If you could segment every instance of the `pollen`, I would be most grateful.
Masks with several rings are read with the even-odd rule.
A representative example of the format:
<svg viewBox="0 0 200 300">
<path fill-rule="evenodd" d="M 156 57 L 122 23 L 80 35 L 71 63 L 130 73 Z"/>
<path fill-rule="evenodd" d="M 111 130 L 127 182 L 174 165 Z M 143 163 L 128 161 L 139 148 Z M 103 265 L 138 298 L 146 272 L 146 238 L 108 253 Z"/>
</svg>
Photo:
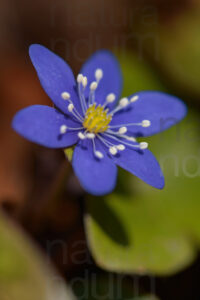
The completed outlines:
<svg viewBox="0 0 200 300">
<path fill-rule="evenodd" d="M 105 132 L 108 128 L 110 121 L 111 123 L 112 117 L 112 116 L 108 114 L 108 110 L 104 110 L 104 107 L 99 105 L 93 104 L 93 105 L 88 108 L 85 115 L 85 120 L 84 118 L 83 124 L 84 128 L 88 130 L 90 132 L 95 134 Z"/>
</svg>

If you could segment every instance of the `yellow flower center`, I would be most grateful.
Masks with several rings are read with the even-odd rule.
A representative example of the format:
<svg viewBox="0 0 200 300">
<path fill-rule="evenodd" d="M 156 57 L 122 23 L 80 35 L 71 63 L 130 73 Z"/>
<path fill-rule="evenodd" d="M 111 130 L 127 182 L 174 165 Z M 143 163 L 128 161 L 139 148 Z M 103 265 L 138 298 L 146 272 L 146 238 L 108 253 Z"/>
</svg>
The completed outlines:
<svg viewBox="0 0 200 300">
<path fill-rule="evenodd" d="M 112 120 L 112 116 L 108 114 L 108 110 L 104 110 L 104 107 L 100 106 L 96 106 L 96 104 L 94 104 L 88 108 L 86 112 L 85 117 L 83 124 L 84 128 L 88 130 L 88 131 L 96 134 L 99 133 L 106 131 L 111 120 Z"/>
</svg>

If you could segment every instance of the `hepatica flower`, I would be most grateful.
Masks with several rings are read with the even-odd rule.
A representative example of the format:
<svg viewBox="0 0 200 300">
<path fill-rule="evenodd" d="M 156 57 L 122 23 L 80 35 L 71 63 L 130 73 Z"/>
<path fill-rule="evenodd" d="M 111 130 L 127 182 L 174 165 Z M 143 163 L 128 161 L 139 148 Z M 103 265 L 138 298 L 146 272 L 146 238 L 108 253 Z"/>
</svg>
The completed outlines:
<svg viewBox="0 0 200 300">
<path fill-rule="evenodd" d="M 186 115 L 186 106 L 178 99 L 165 93 L 150 91 L 137 93 L 125 98 L 120 98 L 122 87 L 122 76 L 119 65 L 115 57 L 109 51 L 98 51 L 84 64 L 76 80 L 70 68 L 62 59 L 46 48 L 40 45 L 31 45 L 30 50 L 30 57 L 35 68 L 42 86 L 55 105 L 55 108 L 41 105 L 33 105 L 18 112 L 13 121 L 13 128 L 20 134 L 31 141 L 50 148 L 67 148 L 75 145 L 72 161 L 74 171 L 84 189 L 95 195 L 102 195 L 110 192 L 115 188 L 117 173 L 117 166 L 122 167 L 155 188 L 162 189 L 164 185 L 164 179 L 159 164 L 151 152 L 147 149 L 148 145 L 145 141 L 138 143 L 136 138 L 153 135 L 170 127 L 181 120 Z"/>
</svg>

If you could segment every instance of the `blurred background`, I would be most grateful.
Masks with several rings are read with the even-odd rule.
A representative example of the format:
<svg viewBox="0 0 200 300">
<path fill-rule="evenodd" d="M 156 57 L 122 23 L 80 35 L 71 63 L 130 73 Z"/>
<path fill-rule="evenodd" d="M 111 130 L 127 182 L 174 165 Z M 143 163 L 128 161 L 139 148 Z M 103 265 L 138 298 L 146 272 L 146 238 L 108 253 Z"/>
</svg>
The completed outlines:
<svg viewBox="0 0 200 300">
<path fill-rule="evenodd" d="M 200 0 L 72 0 L 36 0 L 32 1 L 18 0 L 0 0 L 0 127 L 0 259 L 0 300 L 102 299 L 113 300 L 200 299 L 199 279 L 200 275 L 200 191 L 199 187 L 200 175 Z M 166 187 L 164 191 L 157 191 L 121 170 L 117 188 L 113 194 L 102 199 L 89 197 L 80 187 L 62 150 L 51 150 L 32 144 L 16 134 L 11 128 L 11 122 L 14 115 L 20 109 L 33 104 L 51 105 L 50 100 L 42 89 L 28 55 L 28 46 L 33 43 L 40 43 L 63 57 L 77 74 L 82 64 L 96 49 L 108 48 L 116 54 L 121 64 L 124 76 L 124 96 L 142 90 L 160 90 L 176 95 L 186 102 L 189 109 L 187 118 L 180 124 L 167 132 L 148 139 L 150 148 L 159 160 L 166 178 Z"/>
</svg>

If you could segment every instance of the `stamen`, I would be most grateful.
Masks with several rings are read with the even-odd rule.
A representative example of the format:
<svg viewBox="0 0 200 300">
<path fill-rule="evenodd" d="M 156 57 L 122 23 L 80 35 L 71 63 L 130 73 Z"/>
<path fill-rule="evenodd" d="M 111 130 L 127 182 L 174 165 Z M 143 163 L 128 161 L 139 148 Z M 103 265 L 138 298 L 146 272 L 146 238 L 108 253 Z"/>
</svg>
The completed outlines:
<svg viewBox="0 0 200 300">
<path fill-rule="evenodd" d="M 122 144 L 120 144 L 116 146 L 117 149 L 121 151 L 125 150 L 125 146 Z"/>
<path fill-rule="evenodd" d="M 66 92 L 64 92 L 61 94 L 61 98 L 62 96 L 63 100 L 67 100 L 71 105 L 68 105 L 68 109 L 71 113 L 73 109 L 75 113 L 74 115 L 78 120 L 82 122 L 83 120 L 83 118 L 82 117 L 74 106 L 74 105 L 70 98 L 71 97 L 70 93 Z"/>
<path fill-rule="evenodd" d="M 112 103 L 115 101 L 116 97 L 114 93 L 111 93 L 107 95 L 106 100 L 103 105 L 104 108 L 107 104 Z"/>
<path fill-rule="evenodd" d="M 77 78 L 77 82 L 80 84 L 81 82 L 82 84 L 83 76 L 82 74 L 78 74 Z"/>
<path fill-rule="evenodd" d="M 127 106 L 129 103 L 129 102 L 128 98 L 124 97 L 126 98 L 122 98 L 119 102 L 119 106 L 123 108 Z"/>
<path fill-rule="evenodd" d="M 101 159 L 105 156 L 99 151 L 95 151 L 95 156 L 100 159 Z"/>
<path fill-rule="evenodd" d="M 95 134 L 94 133 L 90 133 L 90 132 L 86 134 L 86 137 L 89 139 L 94 139 L 95 138 Z"/>
<path fill-rule="evenodd" d="M 139 98 L 139 97 L 140 96 L 137 95 L 133 96 L 130 100 L 131 104 L 132 103 L 136 102 Z"/>
<path fill-rule="evenodd" d="M 119 102 L 118 106 L 112 111 L 109 113 L 112 115 L 119 111 L 120 110 L 128 106 L 130 103 L 128 99 L 129 98 L 124 97 L 126 98 L 122 98 Z"/>
<path fill-rule="evenodd" d="M 74 107 L 73 103 L 71 102 L 68 106 L 68 111 L 72 113 L 75 118 L 80 122 L 82 123 L 83 121 L 83 119 Z"/>
<path fill-rule="evenodd" d="M 64 100 L 69 100 L 70 98 L 70 94 L 67 92 L 63 92 L 61 95 L 61 96 L 63 99 Z"/>
<path fill-rule="evenodd" d="M 107 103 L 111 103 L 115 101 L 116 97 L 117 96 L 113 93 L 111 93 L 107 95 L 106 100 Z"/>
<path fill-rule="evenodd" d="M 82 80 L 82 84 L 84 88 L 87 86 L 88 80 L 86 76 L 84 76 Z"/>
<path fill-rule="evenodd" d="M 141 142 L 139 145 L 140 149 L 143 150 L 147 149 L 148 147 L 148 143 L 144 142 Z"/>
<path fill-rule="evenodd" d="M 120 142 L 124 144 L 125 145 L 130 146 L 128 147 L 138 148 L 141 146 L 137 145 L 136 145 L 128 143 L 121 139 L 127 139 L 127 137 L 125 136 L 118 136 L 118 137 L 111 135 L 113 134 L 107 133 L 103 133 L 104 135 L 112 139 L 118 141 L 116 142 Z M 132 139 L 132 142 L 136 142 L 135 138 L 133 141 Z"/>
<path fill-rule="evenodd" d="M 91 83 L 90 86 L 89 102 L 89 106 L 90 105 L 94 103 L 95 96 L 94 98 L 95 94 L 95 90 L 96 90 L 98 86 L 97 81 L 96 83 L 95 81 Z"/>
<path fill-rule="evenodd" d="M 80 101 L 83 114 L 85 114 L 85 112 L 87 109 L 86 101 L 85 98 L 84 93 L 82 89 L 82 85 L 84 90 L 85 86 L 86 88 L 87 82 L 87 77 L 85 77 L 81 74 L 78 74 L 77 78 L 78 86 L 78 93 Z"/>
<path fill-rule="evenodd" d="M 116 147 L 114 146 L 113 146 L 109 148 L 109 152 L 113 155 L 116 155 L 117 153 L 118 152 Z"/>
<path fill-rule="evenodd" d="M 81 132 L 80 133 L 79 131 L 78 136 L 81 140 L 84 140 L 86 138 L 84 134 Z"/>
<path fill-rule="evenodd" d="M 98 85 L 97 82 L 96 83 L 95 81 L 90 84 L 90 89 L 91 91 L 95 91 L 96 90 Z"/>
<path fill-rule="evenodd" d="M 105 140 L 104 138 L 99 135 L 97 135 L 100 140 L 110 149 L 111 148 L 115 148 L 120 151 L 121 151 L 125 150 L 125 146 L 121 144 L 117 145 L 115 145 L 109 141 Z"/>
<path fill-rule="evenodd" d="M 142 123 L 142 127 L 149 127 L 151 124 L 152 123 L 148 120 L 143 120 Z"/>
<path fill-rule="evenodd" d="M 74 107 L 73 103 L 70 103 L 68 106 L 68 111 L 71 112 L 73 111 Z"/>
<path fill-rule="evenodd" d="M 124 127 L 119 128 L 118 132 L 119 134 L 123 134 L 127 132 L 127 127 L 124 126 Z"/>
<path fill-rule="evenodd" d="M 60 132 L 61 134 L 65 134 L 67 131 L 67 126 L 66 125 L 62 125 L 61 127 L 60 125 Z"/>
<path fill-rule="evenodd" d="M 63 134 L 64 134 L 68 131 L 74 131 L 84 129 L 84 127 L 79 127 L 75 128 L 69 127 L 64 124 L 60 126 L 60 133 Z"/>
<path fill-rule="evenodd" d="M 96 149 L 95 141 L 96 140 L 92 139 L 93 146 L 93 150 L 94 154 L 98 159 L 102 159 L 104 157 L 103 153 L 97 150 Z"/>
<path fill-rule="evenodd" d="M 144 120 L 140 123 L 134 123 L 122 124 L 111 126 L 108 127 L 111 128 L 111 129 L 121 127 L 121 128 L 131 126 L 138 126 L 147 127 L 151 126 L 151 122 L 148 120 Z"/>
<path fill-rule="evenodd" d="M 102 78 L 103 76 L 103 70 L 99 68 L 100 69 L 96 69 L 95 73 L 95 77 L 98 83 Z"/>
</svg>

